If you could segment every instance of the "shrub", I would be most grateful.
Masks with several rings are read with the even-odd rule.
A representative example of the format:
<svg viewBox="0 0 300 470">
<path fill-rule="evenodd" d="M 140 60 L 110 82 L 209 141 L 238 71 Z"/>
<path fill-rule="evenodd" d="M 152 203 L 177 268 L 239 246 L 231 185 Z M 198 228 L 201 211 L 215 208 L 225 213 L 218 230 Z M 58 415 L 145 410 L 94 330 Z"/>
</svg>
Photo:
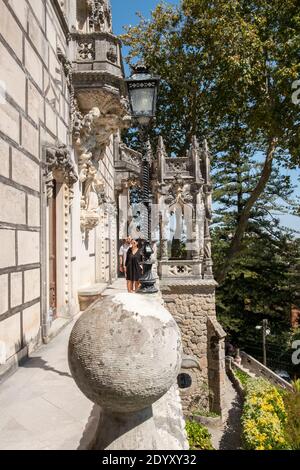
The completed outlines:
<svg viewBox="0 0 300 470">
<path fill-rule="evenodd" d="M 186 425 L 186 429 L 188 437 L 189 444 L 190 450 L 214 450 L 211 441 L 211 436 L 207 429 L 199 423 L 193 421 L 187 420 Z"/>
<path fill-rule="evenodd" d="M 238 378 L 243 387 L 245 387 L 250 377 L 247 373 L 239 369 L 233 369 L 233 371 L 234 375 Z"/>
<path fill-rule="evenodd" d="M 295 379 L 297 380 L 292 381 L 291 386 L 292 384 L 293 390 L 295 393 L 299 393 L 300 395 L 300 379 Z"/>
<path fill-rule="evenodd" d="M 285 438 L 285 426 L 287 421 L 287 417 L 282 396 L 276 388 L 268 382 L 262 379 L 248 379 L 246 386 L 246 398 L 242 417 L 243 435 L 246 449 L 259 450 L 281 450 L 290 448 Z"/>
<path fill-rule="evenodd" d="M 285 393 L 284 398 L 284 403 L 287 415 L 287 419 L 285 429 L 285 438 L 288 443 L 289 447 L 293 450 L 300 450 L 300 392 L 298 388 L 294 386 L 294 392 Z"/>
</svg>

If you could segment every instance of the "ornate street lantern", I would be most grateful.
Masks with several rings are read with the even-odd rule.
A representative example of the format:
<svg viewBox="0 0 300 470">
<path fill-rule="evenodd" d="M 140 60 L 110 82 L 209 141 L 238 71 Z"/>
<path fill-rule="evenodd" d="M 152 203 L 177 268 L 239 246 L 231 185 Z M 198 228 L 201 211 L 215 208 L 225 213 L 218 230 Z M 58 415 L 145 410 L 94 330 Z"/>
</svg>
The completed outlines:
<svg viewBox="0 0 300 470">
<path fill-rule="evenodd" d="M 136 118 L 140 126 L 149 126 L 156 113 L 157 95 L 158 93 L 159 77 L 151 74 L 145 65 L 141 64 L 138 64 L 132 67 L 133 73 L 131 77 L 126 80 L 127 84 L 130 104 L 133 118 Z"/>
<path fill-rule="evenodd" d="M 138 64 L 132 67 L 133 72 L 132 76 L 126 80 L 128 88 L 128 92 L 132 115 L 136 120 L 138 124 L 140 134 L 140 138 L 143 148 L 142 168 L 143 190 L 143 198 L 144 212 L 142 218 L 143 234 L 146 241 L 144 245 L 144 274 L 140 280 L 141 284 L 140 293 L 154 293 L 158 291 L 155 285 L 155 279 L 152 274 L 152 266 L 153 262 L 151 258 L 153 251 L 151 247 L 151 203 L 152 197 L 150 193 L 151 167 L 151 145 L 149 139 L 149 134 L 150 126 L 155 116 L 159 81 L 159 77 L 151 74 L 145 65 Z"/>
</svg>

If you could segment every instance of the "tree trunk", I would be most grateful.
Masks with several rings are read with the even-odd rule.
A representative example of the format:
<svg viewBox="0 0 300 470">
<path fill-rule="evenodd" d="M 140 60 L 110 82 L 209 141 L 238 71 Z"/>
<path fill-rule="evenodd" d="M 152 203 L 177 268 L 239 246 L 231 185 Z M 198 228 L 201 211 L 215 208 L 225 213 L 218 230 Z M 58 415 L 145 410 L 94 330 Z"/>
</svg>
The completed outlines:
<svg viewBox="0 0 300 470">
<path fill-rule="evenodd" d="M 239 253 L 241 248 L 241 244 L 247 227 L 251 211 L 253 207 L 265 189 L 271 175 L 273 159 L 278 139 L 274 137 L 270 140 L 264 166 L 258 182 L 251 195 L 245 205 L 240 215 L 237 227 L 229 248 L 224 264 L 216 274 L 215 276 L 218 283 L 221 284 L 224 280 L 231 266 L 233 261 Z"/>
</svg>

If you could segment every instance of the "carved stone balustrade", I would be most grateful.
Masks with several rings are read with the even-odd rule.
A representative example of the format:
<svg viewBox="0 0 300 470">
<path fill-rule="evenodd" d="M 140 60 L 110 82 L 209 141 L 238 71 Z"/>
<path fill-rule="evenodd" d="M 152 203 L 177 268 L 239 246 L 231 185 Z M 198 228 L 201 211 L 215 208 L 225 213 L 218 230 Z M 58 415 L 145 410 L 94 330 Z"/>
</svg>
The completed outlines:
<svg viewBox="0 0 300 470">
<path fill-rule="evenodd" d="M 118 139 L 116 142 L 114 168 L 115 166 L 115 182 L 116 186 L 120 191 L 123 186 L 123 183 L 133 180 L 140 180 L 141 170 L 141 161 L 142 157 L 140 153 L 134 150 L 129 148 L 123 143 L 120 143 Z"/>
<path fill-rule="evenodd" d="M 173 282 L 174 280 L 178 281 L 181 280 L 194 279 L 200 280 L 202 273 L 202 267 L 199 261 L 191 260 L 168 260 L 164 261 L 160 261 L 159 266 L 159 275 L 167 285 L 169 281 Z"/>
</svg>

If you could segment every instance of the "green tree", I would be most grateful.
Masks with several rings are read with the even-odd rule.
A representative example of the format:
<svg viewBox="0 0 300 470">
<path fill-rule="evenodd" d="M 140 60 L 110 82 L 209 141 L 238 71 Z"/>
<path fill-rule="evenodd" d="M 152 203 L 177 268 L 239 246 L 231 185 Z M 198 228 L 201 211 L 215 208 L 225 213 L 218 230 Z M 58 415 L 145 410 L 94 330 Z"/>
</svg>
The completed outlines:
<svg viewBox="0 0 300 470">
<path fill-rule="evenodd" d="M 128 28 L 123 37 L 124 42 L 131 47 L 129 58 L 142 57 L 152 70 L 162 77 L 156 132 L 163 135 L 168 151 L 179 154 L 185 151 L 194 133 L 200 140 L 204 135 L 209 139 L 216 168 L 221 161 L 225 172 L 228 165 L 233 164 L 244 174 L 244 166 L 253 168 L 259 158 L 261 164 L 261 171 L 252 173 L 248 190 L 241 199 L 237 183 L 236 196 L 239 201 L 238 215 L 232 227 L 230 243 L 225 246 L 226 255 L 216 271 L 217 280 L 222 283 L 243 248 L 243 240 L 254 209 L 266 191 L 274 170 L 274 162 L 292 165 L 299 164 L 299 129 L 300 107 L 292 104 L 292 82 L 300 77 L 299 51 L 300 19 L 297 0 L 278 1 L 254 0 L 184 0 L 181 7 L 176 8 L 162 3 L 154 10 L 150 21 L 141 18 L 138 26 Z"/>
</svg>

